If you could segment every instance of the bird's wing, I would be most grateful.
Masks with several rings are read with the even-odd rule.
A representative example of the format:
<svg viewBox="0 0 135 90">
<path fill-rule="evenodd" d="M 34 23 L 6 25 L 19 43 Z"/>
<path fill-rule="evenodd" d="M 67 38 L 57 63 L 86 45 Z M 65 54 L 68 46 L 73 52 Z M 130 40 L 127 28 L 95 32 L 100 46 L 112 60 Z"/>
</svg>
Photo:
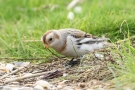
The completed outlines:
<svg viewBox="0 0 135 90">
<path fill-rule="evenodd" d="M 77 29 L 68 28 L 70 29 L 62 29 L 63 32 L 66 32 L 66 36 L 67 35 L 74 37 L 74 41 L 77 41 L 75 42 L 79 44 L 77 45 L 86 44 L 90 44 L 99 43 L 106 42 L 106 41 L 110 39 L 108 38 L 102 37 L 100 38 L 96 36 L 93 36 L 93 35 Z"/>
<path fill-rule="evenodd" d="M 99 43 L 105 42 L 110 39 L 108 38 L 99 38 L 95 39 L 91 38 L 78 38 L 76 41 L 78 45 L 86 44 L 90 44 Z"/>
<path fill-rule="evenodd" d="M 71 28 L 66 28 L 68 29 L 60 29 L 63 30 L 65 32 L 66 32 L 72 36 L 76 38 L 99 38 L 97 36 L 93 36 L 93 35 L 80 30 Z"/>
</svg>

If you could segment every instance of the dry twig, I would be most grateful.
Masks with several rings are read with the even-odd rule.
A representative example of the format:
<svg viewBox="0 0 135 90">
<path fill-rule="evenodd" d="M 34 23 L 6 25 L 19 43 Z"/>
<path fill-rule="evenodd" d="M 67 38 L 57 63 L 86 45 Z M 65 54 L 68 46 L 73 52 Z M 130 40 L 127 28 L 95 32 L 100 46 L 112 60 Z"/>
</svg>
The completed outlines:
<svg viewBox="0 0 135 90">
<path fill-rule="evenodd" d="M 19 68 L 10 73 L 7 74 L 0 78 L 0 80 L 8 76 L 16 73 L 29 66 L 28 64 L 27 66 Z"/>
<path fill-rule="evenodd" d="M 50 71 L 39 73 L 26 76 L 22 76 L 22 77 L 15 78 L 8 80 L 7 80 L 3 83 L 9 83 L 14 81 L 18 81 L 29 78 L 40 76 L 45 74 L 50 73 L 55 71 L 57 70 L 53 70 L 51 71 Z M 61 69 L 58 71 L 63 71 L 65 69 Z"/>
<path fill-rule="evenodd" d="M 12 58 L 8 57 L 10 58 L 0 58 L 0 60 L 40 60 L 47 59 L 45 57 L 39 58 Z"/>
</svg>

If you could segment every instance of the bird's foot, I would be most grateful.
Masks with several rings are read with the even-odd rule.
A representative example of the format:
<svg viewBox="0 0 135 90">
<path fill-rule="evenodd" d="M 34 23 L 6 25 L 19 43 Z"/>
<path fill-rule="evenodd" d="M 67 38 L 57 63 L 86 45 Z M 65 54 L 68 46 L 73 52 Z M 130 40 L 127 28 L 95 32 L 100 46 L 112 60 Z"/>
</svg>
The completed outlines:
<svg viewBox="0 0 135 90">
<path fill-rule="evenodd" d="M 72 67 L 76 65 L 80 64 L 80 59 L 74 60 L 74 59 L 73 57 L 70 61 L 65 64 L 66 68 L 68 65 L 68 67 Z"/>
</svg>

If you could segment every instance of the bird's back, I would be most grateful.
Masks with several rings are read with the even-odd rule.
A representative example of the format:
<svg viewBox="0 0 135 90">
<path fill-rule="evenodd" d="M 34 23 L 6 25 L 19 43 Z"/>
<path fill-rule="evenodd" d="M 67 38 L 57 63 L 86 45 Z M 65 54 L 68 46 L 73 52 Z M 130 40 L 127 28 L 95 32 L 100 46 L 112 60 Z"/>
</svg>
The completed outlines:
<svg viewBox="0 0 135 90">
<path fill-rule="evenodd" d="M 89 37 L 85 38 L 83 37 L 77 38 L 71 35 L 67 36 L 67 41 L 65 50 L 62 52 L 60 52 L 66 56 L 68 56 L 77 57 L 82 56 L 87 53 L 94 52 L 96 50 L 98 50 L 104 47 L 104 45 L 108 42 L 105 42 L 109 39 L 105 38 L 87 38 Z"/>
</svg>

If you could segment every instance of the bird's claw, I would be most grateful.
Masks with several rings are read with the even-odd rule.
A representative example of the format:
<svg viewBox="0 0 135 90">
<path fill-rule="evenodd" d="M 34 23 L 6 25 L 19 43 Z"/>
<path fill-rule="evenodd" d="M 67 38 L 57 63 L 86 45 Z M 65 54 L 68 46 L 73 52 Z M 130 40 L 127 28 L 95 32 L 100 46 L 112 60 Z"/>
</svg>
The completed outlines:
<svg viewBox="0 0 135 90">
<path fill-rule="evenodd" d="M 72 67 L 75 65 L 81 64 L 80 63 L 80 59 L 74 60 L 72 59 L 64 65 L 67 67 L 67 66 Z"/>
</svg>

